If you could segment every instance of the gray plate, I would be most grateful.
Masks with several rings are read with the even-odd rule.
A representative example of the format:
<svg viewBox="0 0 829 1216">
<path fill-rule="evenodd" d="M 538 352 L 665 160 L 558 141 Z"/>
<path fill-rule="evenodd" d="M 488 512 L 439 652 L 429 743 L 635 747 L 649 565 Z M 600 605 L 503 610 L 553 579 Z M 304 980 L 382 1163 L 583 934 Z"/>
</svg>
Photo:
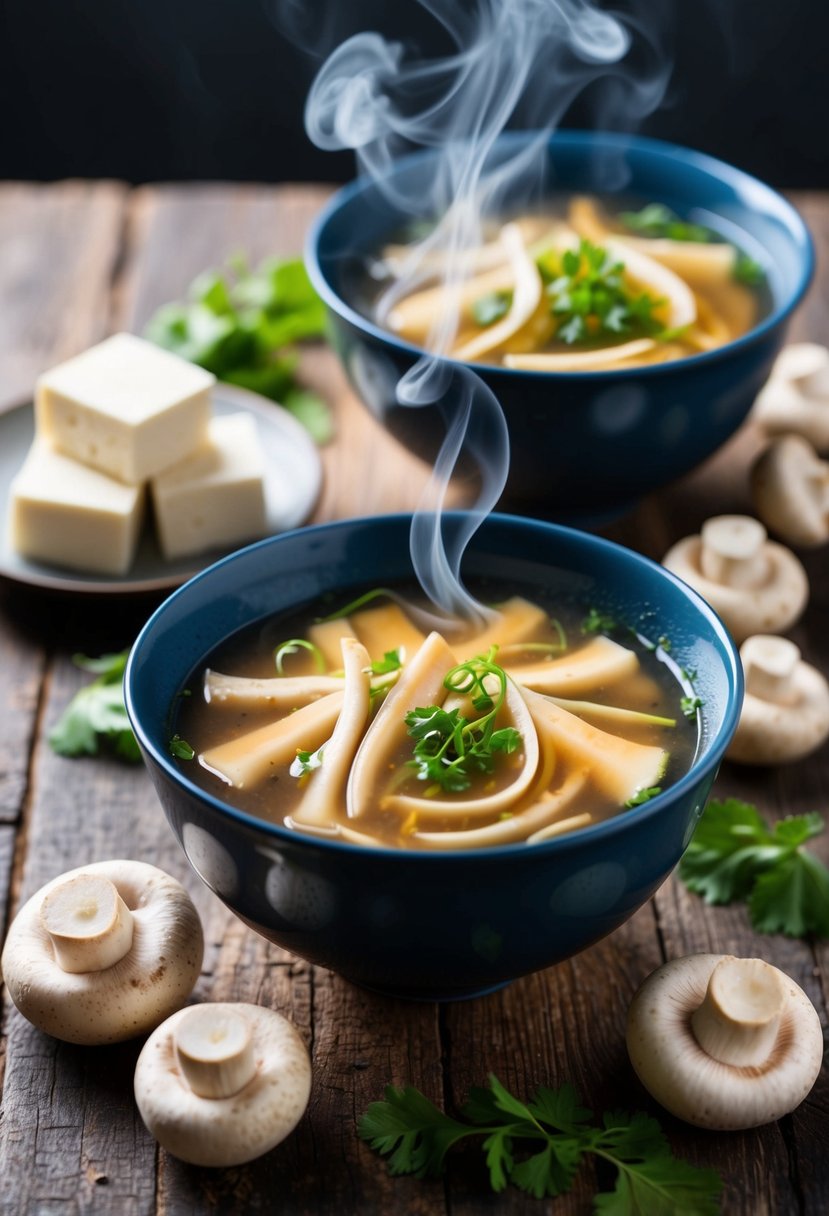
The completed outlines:
<svg viewBox="0 0 829 1216">
<path fill-rule="evenodd" d="M 146 526 L 133 565 L 127 576 L 88 575 L 29 560 L 14 552 L 9 539 L 9 490 L 11 481 L 23 462 L 34 434 L 33 406 L 28 402 L 0 414 L 0 577 L 16 582 L 60 592 L 103 595 L 128 595 L 173 589 L 229 551 L 219 549 L 192 557 L 169 561 L 162 557 L 151 526 Z M 212 394 L 215 414 L 227 414 L 243 409 L 255 416 L 265 460 L 268 529 L 271 534 L 297 527 L 307 519 L 313 509 L 321 488 L 322 472 L 318 451 L 303 427 L 285 409 L 245 390 L 219 383 Z"/>
</svg>

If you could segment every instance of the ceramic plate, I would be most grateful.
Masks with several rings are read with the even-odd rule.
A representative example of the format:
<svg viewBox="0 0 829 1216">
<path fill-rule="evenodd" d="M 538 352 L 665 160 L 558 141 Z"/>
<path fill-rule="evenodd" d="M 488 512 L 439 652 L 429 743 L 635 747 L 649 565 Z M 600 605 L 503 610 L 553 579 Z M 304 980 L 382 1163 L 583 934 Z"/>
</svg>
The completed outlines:
<svg viewBox="0 0 829 1216">
<path fill-rule="evenodd" d="M 14 551 L 9 540 L 9 487 L 30 446 L 34 431 L 33 406 L 28 402 L 0 414 L 0 576 L 30 586 L 68 593 L 107 595 L 131 595 L 175 588 L 228 551 L 217 550 L 168 562 L 162 556 L 151 526 L 145 528 L 133 565 L 127 576 L 88 575 L 28 560 Z M 246 410 L 256 417 L 266 468 L 266 497 L 269 534 L 281 532 L 305 523 L 319 495 L 322 474 L 319 453 L 305 430 L 285 409 L 247 391 L 219 383 L 213 391 L 214 411 L 220 415 Z"/>
</svg>

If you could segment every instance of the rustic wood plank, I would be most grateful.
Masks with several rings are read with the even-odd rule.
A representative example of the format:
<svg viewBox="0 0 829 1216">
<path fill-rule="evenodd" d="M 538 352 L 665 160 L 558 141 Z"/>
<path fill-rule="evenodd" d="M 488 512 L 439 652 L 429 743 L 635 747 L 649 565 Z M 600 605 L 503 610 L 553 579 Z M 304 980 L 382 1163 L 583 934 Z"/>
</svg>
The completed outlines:
<svg viewBox="0 0 829 1216">
<path fill-rule="evenodd" d="M 119 254 L 126 187 L 118 183 L 65 182 L 55 186 L 0 183 L 0 313 L 0 364 L 4 370 L 0 386 L 0 408 L 30 396 L 35 377 L 50 365 L 86 348 L 105 334 L 110 283 Z"/>
<path fill-rule="evenodd" d="M 4 940 L 6 927 L 6 914 L 10 902 L 11 880 L 16 838 L 15 829 L 9 825 L 0 825 L 0 941 Z"/>
<path fill-rule="evenodd" d="M 43 645 L 33 638 L 3 609 L 6 596 L 0 589 L 0 670 L 3 676 L 0 686 L 0 822 L 12 823 L 17 821 L 21 813 L 27 785 L 30 754 L 33 745 L 40 688 L 45 670 L 46 657 Z"/>
</svg>

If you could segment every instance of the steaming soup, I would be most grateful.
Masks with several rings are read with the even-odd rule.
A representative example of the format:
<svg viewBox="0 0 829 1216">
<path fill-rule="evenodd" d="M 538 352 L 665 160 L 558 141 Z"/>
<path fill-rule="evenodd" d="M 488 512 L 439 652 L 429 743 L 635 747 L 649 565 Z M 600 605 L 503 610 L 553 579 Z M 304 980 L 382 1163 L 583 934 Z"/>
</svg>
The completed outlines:
<svg viewBox="0 0 829 1216">
<path fill-rule="evenodd" d="M 559 212 L 518 216 L 487 233 L 487 242 L 463 255 L 461 281 L 447 284 L 448 260 L 441 248 L 443 224 L 422 245 L 387 245 L 372 263 L 372 277 L 383 284 L 369 308 L 379 323 L 408 341 L 463 360 L 540 371 L 602 371 L 664 362 L 716 349 L 751 329 L 768 306 L 762 268 L 711 228 L 681 220 L 662 204 L 649 204 L 637 210 L 623 209 L 618 201 L 576 196 Z"/>
<path fill-rule="evenodd" d="M 503 601 L 484 626 L 442 634 L 430 630 L 419 609 L 385 592 L 320 621 L 331 605 L 245 631 L 211 656 L 206 670 L 194 674 L 190 697 L 182 698 L 176 731 L 197 753 L 190 774 L 202 787 L 247 812 L 295 830 L 362 844 L 422 849 L 463 848 L 545 840 L 618 814 L 658 793 L 691 766 L 697 739 L 697 714 L 691 688 L 682 686 L 662 645 L 652 646 L 597 614 L 549 609 L 519 595 Z"/>
</svg>

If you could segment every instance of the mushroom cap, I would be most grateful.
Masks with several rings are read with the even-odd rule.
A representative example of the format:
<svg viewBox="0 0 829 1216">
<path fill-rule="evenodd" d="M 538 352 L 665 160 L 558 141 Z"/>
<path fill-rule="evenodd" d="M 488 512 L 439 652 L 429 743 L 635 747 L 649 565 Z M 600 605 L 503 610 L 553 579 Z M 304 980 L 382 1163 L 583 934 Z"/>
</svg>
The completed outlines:
<svg viewBox="0 0 829 1216">
<path fill-rule="evenodd" d="M 784 348 L 778 356 L 769 379 L 756 399 L 753 415 L 756 421 L 770 434 L 795 433 L 810 441 L 819 452 L 829 452 L 829 349 L 814 343 L 794 343 Z"/>
<path fill-rule="evenodd" d="M 714 581 L 702 574 L 702 538 L 698 534 L 683 539 L 673 545 L 663 559 L 663 565 L 699 592 L 721 617 L 738 644 L 753 634 L 782 632 L 799 618 L 807 603 L 809 591 L 808 577 L 800 561 L 785 546 L 766 540 L 762 550 L 767 564 L 767 575 L 763 584 L 747 587 L 734 587 Z"/>
<path fill-rule="evenodd" d="M 188 1015 L 201 1007 L 179 1010 L 153 1032 L 138 1057 L 135 1074 L 135 1099 L 148 1130 L 168 1152 L 188 1163 L 201 1166 L 225 1167 L 249 1162 L 279 1144 L 297 1125 L 307 1106 L 311 1084 L 311 1066 L 307 1050 L 295 1026 L 275 1011 L 251 1004 L 231 1003 L 209 1006 L 219 1014 L 238 1015 L 250 1025 L 255 1072 L 249 1081 L 228 1097 L 203 1097 L 192 1090 L 183 1072 L 176 1047 L 176 1032 Z"/>
<path fill-rule="evenodd" d="M 820 460 L 811 444 L 799 435 L 785 435 L 768 445 L 753 464 L 750 475 L 752 498 L 758 514 L 767 526 L 789 543 L 805 546 L 818 546 L 829 540 L 829 464 Z"/>
<path fill-rule="evenodd" d="M 741 656 L 746 673 L 746 690 L 737 729 L 726 752 L 727 758 L 738 763 L 764 765 L 794 762 L 816 750 L 829 736 L 829 684 L 821 672 L 801 659 L 797 649 L 788 639 L 758 637 L 748 638 L 741 647 Z M 766 689 L 756 692 L 750 669 L 758 646 L 773 653 L 782 651 L 786 669 L 781 668 L 778 682 L 785 687 L 785 695 L 775 698 L 773 694 L 774 674 L 769 681 L 769 695 L 761 695 Z M 762 655 L 756 655 L 756 661 L 764 666 Z"/>
<path fill-rule="evenodd" d="M 628 1012 L 626 1039 L 631 1063 L 641 1082 L 656 1100 L 674 1115 L 696 1126 L 721 1130 L 738 1130 L 773 1122 L 795 1108 L 807 1096 L 820 1071 L 823 1055 L 823 1039 L 819 1016 L 806 994 L 790 977 L 778 971 L 784 991 L 785 1001 L 773 1050 L 762 1065 L 736 1066 L 720 1063 L 700 1047 L 691 1028 L 692 1013 L 702 1005 L 714 969 L 727 955 L 697 954 L 671 961 L 653 972 L 636 992 Z"/>
<path fill-rule="evenodd" d="M 114 1043 L 148 1032 L 185 1003 L 199 975 L 203 956 L 203 934 L 198 914 L 183 885 L 160 869 L 143 862 L 122 859 L 92 863 L 60 875 L 36 892 L 19 911 L 9 930 L 0 962 L 0 969 L 10 995 L 21 1014 L 41 1030 L 61 1040 L 86 1045 Z M 83 875 L 99 875 L 111 880 L 133 917 L 132 945 L 124 957 L 104 970 L 75 973 L 64 971 L 57 962 L 55 951 L 40 913 L 45 898 L 58 886 Z"/>
</svg>

